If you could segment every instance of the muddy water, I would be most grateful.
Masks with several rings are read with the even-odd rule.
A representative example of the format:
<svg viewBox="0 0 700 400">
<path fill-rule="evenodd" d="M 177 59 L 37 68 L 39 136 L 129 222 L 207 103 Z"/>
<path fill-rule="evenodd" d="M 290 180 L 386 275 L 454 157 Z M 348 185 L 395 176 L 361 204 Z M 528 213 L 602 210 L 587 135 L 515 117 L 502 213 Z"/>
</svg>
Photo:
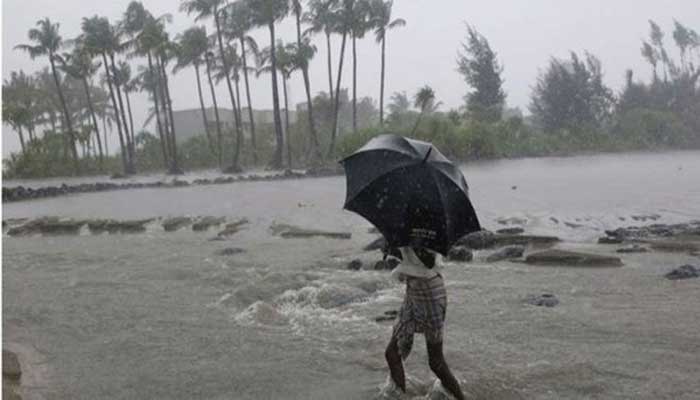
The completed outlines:
<svg viewBox="0 0 700 400">
<path fill-rule="evenodd" d="M 344 193 L 343 177 L 301 181 L 259 182 L 170 189 L 147 189 L 88 194 L 3 205 L 3 218 L 42 216 L 137 218 L 183 215 L 211 215 L 250 219 L 250 227 L 225 242 L 207 240 L 215 234 L 184 231 L 165 233 L 154 223 L 146 233 L 134 235 L 12 238 L 3 236 L 3 340 L 5 348 L 15 348 L 32 372 L 25 381 L 24 398 L 67 399 L 229 399 L 233 398 L 372 399 L 387 376 L 382 353 L 392 325 L 374 322 L 374 317 L 399 306 L 402 288 L 382 272 L 344 270 L 348 261 L 356 257 L 374 261 L 377 255 L 361 253 L 361 246 L 373 239 L 364 220 L 340 209 Z M 470 265 L 448 264 L 445 270 L 449 299 L 445 356 L 473 398 L 645 398 L 694 399 L 700 397 L 700 353 L 697 281 L 669 282 L 660 277 L 667 270 L 686 262 L 699 263 L 693 256 L 655 253 L 624 256 L 625 267 L 612 269 L 569 269 L 533 267 L 506 262 L 490 264 L 482 260 L 488 253 L 477 253 L 477 260 Z M 501 161 L 464 165 L 474 204 L 485 227 L 492 229 L 518 224 L 535 233 L 555 234 L 567 240 L 559 247 L 612 253 L 615 249 L 592 244 L 605 228 L 643 223 L 634 219 L 651 218 L 645 223 L 686 221 L 700 218 L 700 152 L 660 153 Z M 353 233 L 353 240 L 286 240 L 272 235 L 268 227 L 275 222 Z M 407 365 L 416 393 L 423 394 L 432 381 L 420 339 Z M 562 303 L 553 309 L 523 305 L 525 295 L 554 292 Z M 216 255 L 224 247 L 239 247 L 246 252 L 230 256 Z"/>
</svg>

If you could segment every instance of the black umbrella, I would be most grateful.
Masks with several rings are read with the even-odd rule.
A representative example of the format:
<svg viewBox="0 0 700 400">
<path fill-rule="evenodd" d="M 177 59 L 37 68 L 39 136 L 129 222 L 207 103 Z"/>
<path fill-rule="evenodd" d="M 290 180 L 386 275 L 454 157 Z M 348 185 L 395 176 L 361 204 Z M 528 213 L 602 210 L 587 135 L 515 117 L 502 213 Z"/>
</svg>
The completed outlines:
<svg viewBox="0 0 700 400">
<path fill-rule="evenodd" d="M 429 143 L 405 138 L 397 135 L 385 134 L 374 138 L 353 154 L 341 161 L 346 173 L 347 183 L 345 209 L 355 212 L 367 219 L 383 234 L 390 246 L 396 247 L 410 245 L 428 248 L 445 255 L 453 243 L 465 234 L 482 229 L 469 199 L 467 183 L 459 169 Z"/>
</svg>

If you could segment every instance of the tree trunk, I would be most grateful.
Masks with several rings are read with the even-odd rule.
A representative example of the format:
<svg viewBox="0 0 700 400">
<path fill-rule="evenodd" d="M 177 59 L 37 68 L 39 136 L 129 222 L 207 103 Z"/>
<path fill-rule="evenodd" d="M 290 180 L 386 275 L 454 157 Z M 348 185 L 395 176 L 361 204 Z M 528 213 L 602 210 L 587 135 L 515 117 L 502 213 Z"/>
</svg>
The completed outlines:
<svg viewBox="0 0 700 400">
<path fill-rule="evenodd" d="M 88 106 L 92 121 L 95 134 L 97 141 L 99 153 L 99 158 L 100 170 L 103 166 L 103 155 L 102 144 L 100 138 L 97 119 L 95 114 L 90 92 L 89 85 L 86 77 L 83 78 L 83 83 L 87 99 Z"/>
<path fill-rule="evenodd" d="M 54 112 L 50 111 L 49 113 L 49 117 L 52 128 L 52 134 L 56 134 L 57 132 L 56 124 L 56 120 Z"/>
<path fill-rule="evenodd" d="M 288 161 L 287 166 L 290 171 L 292 167 L 291 139 L 289 125 L 288 99 L 287 92 L 287 79 L 285 74 L 281 73 L 283 81 L 283 91 L 285 110 L 285 130 L 287 146 L 287 159 Z"/>
<path fill-rule="evenodd" d="M 63 111 L 65 123 L 68 131 L 68 137 L 70 141 L 70 148 L 74 161 L 74 171 L 77 175 L 80 171 L 78 160 L 78 156 L 71 118 L 67 106 L 63 92 L 60 86 L 59 78 L 55 66 L 53 53 L 49 53 L 49 58 L 52 72 Z"/>
<path fill-rule="evenodd" d="M 20 126 L 19 124 L 18 127 L 18 133 L 20 140 L 21 147 L 22 153 L 25 153 L 25 142 L 21 124 Z"/>
<path fill-rule="evenodd" d="M 302 73 L 304 81 L 305 90 L 307 102 L 307 112 L 312 151 L 313 156 L 312 157 L 311 164 L 317 163 L 321 157 L 317 133 L 313 116 L 313 108 L 310 85 L 308 70 L 308 66 L 305 62 L 302 66 Z M 298 49 L 301 49 L 301 39 L 300 16 L 298 12 L 295 16 L 296 18 L 297 40 Z"/>
<path fill-rule="evenodd" d="M 201 81 L 199 67 L 199 63 L 194 63 L 195 71 L 196 72 L 197 88 L 202 117 L 202 118 L 208 145 L 213 154 L 215 151 L 213 140 L 210 133 L 207 120 L 204 102 L 201 87 Z"/>
<path fill-rule="evenodd" d="M 129 164 L 127 158 L 127 152 L 124 140 L 121 124 L 119 117 L 119 111 L 117 103 L 112 84 L 112 80 L 111 75 L 109 71 L 109 64 L 105 53 L 103 53 L 103 63 L 105 68 L 109 91 L 116 118 L 118 134 L 120 145 L 122 162 L 123 166 L 124 174 L 129 174 Z"/>
<path fill-rule="evenodd" d="M 342 71 L 346 40 L 347 33 L 343 33 L 342 37 L 340 58 L 338 72 L 336 88 L 336 92 L 334 109 L 332 130 L 331 135 L 331 140 L 328 153 L 327 158 L 333 157 L 338 126 L 339 107 L 340 105 L 339 98 L 340 100 L 340 88 L 342 76 Z"/>
<path fill-rule="evenodd" d="M 109 152 L 108 141 L 107 132 L 106 117 L 102 117 L 103 131 L 103 137 L 105 152 L 105 156 L 109 158 Z"/>
<path fill-rule="evenodd" d="M 171 144 L 172 166 L 169 172 L 172 174 L 182 174 L 182 170 L 179 166 L 176 138 L 176 133 L 175 122 L 173 117 L 172 102 L 170 94 L 167 74 L 165 68 L 165 63 L 161 56 L 159 60 L 160 64 L 161 72 L 163 76 L 163 84 L 165 92 L 165 102 L 171 124 Z"/>
<path fill-rule="evenodd" d="M 357 104 L 356 100 L 357 78 L 356 80 L 357 72 L 357 66 L 356 41 L 356 37 L 353 31 L 352 38 L 352 42 L 353 64 L 353 89 L 352 112 L 352 120 L 353 134 L 357 134 Z"/>
<path fill-rule="evenodd" d="M 118 110 L 117 117 L 118 119 L 120 114 L 123 122 L 123 129 L 126 139 L 126 146 L 128 155 L 127 160 L 128 164 L 128 173 L 132 175 L 135 171 L 133 163 L 133 145 L 132 145 L 127 122 L 125 108 L 123 102 L 120 85 L 115 82 L 115 85 L 119 107 Z M 117 70 L 116 67 L 115 58 L 113 53 L 110 53 L 110 57 L 112 68 L 115 72 Z"/>
<path fill-rule="evenodd" d="M 207 73 L 209 85 L 211 92 L 212 99 L 214 107 L 215 116 L 217 132 L 218 156 L 218 165 L 221 170 L 222 167 L 222 141 L 223 139 L 221 130 L 221 126 L 218 107 L 214 86 L 211 75 L 211 67 L 209 58 L 208 53 L 205 58 L 207 69 Z"/>
<path fill-rule="evenodd" d="M 328 78 L 329 80 L 329 95 L 331 103 L 333 103 L 334 97 L 333 81 L 332 72 L 332 59 L 330 35 L 330 32 L 326 31 L 327 53 Z"/>
<path fill-rule="evenodd" d="M 229 69 L 228 63 L 225 54 L 218 12 L 218 8 L 215 6 L 214 13 L 214 17 L 216 28 L 220 55 L 224 69 L 226 72 L 225 76 L 234 118 L 236 128 L 240 128 L 236 110 L 237 108 L 230 77 L 228 73 Z M 233 161 L 230 170 L 233 171 L 237 170 L 239 167 L 236 163 L 238 159 L 239 148 L 235 148 L 233 155 Z"/>
<path fill-rule="evenodd" d="M 242 108 L 241 110 L 242 105 L 240 97 L 240 77 L 234 79 L 235 85 L 235 91 L 237 106 L 237 118 L 240 123 L 240 127 L 237 130 L 237 152 L 240 153 L 240 149 L 242 149 L 244 144 L 243 132 L 242 121 Z"/>
<path fill-rule="evenodd" d="M 167 99 L 165 89 L 165 83 L 162 74 L 162 70 L 160 57 L 156 53 L 155 58 L 155 64 L 159 94 L 161 101 L 161 107 L 163 119 L 164 132 L 166 149 L 168 153 L 168 164 L 166 168 L 168 172 L 172 170 L 173 161 L 172 142 L 172 133 L 173 121 L 169 119 L 169 114 L 167 104 Z"/>
<path fill-rule="evenodd" d="M 235 80 L 235 92 L 236 100 L 233 104 L 234 110 L 236 137 L 235 151 L 232 165 L 234 168 L 234 170 L 240 168 L 240 155 L 243 143 L 241 122 L 241 118 L 239 86 L 238 80 Z M 233 66 L 231 66 L 230 72 L 235 74 L 236 71 L 233 70 Z M 229 51 L 233 52 L 233 50 L 229 45 Z"/>
<path fill-rule="evenodd" d="M 156 75 L 153 67 L 152 56 L 149 50 L 147 58 L 149 70 L 152 78 L 154 78 L 154 86 L 152 89 L 152 95 L 154 103 L 156 123 L 161 145 L 161 149 L 163 154 L 163 159 L 166 170 L 169 168 L 169 156 L 167 148 L 167 142 L 165 137 L 163 128 L 161 124 L 158 96 L 158 79 L 155 79 Z M 165 135 L 168 135 L 166 130 Z"/>
<path fill-rule="evenodd" d="M 283 140 L 281 120 L 280 116 L 279 97 L 277 81 L 277 66 L 275 50 L 275 35 L 274 22 L 270 22 L 268 25 L 270 33 L 271 47 L 271 68 L 272 84 L 273 106 L 273 112 L 275 129 L 275 133 L 277 141 L 274 156 L 272 162 L 272 167 L 278 169 L 282 167 L 282 152 Z"/>
<path fill-rule="evenodd" d="M 127 105 L 127 110 L 129 119 L 131 135 L 131 143 L 135 150 L 135 132 L 132 113 L 130 103 L 130 99 L 129 92 L 125 89 L 124 93 Z"/>
<path fill-rule="evenodd" d="M 248 111 L 250 122 L 251 140 L 252 146 L 253 160 L 254 164 L 258 164 L 258 159 L 256 139 L 255 124 L 251 100 L 249 85 L 247 65 L 245 45 L 245 41 L 242 36 L 240 39 L 243 65 L 243 70 L 247 101 Z"/>
<path fill-rule="evenodd" d="M 379 107 L 380 126 L 383 126 L 384 104 L 384 95 L 385 73 L 385 36 L 386 32 L 384 32 L 384 36 L 382 38 L 381 61 L 380 87 L 380 109 Z"/>
<path fill-rule="evenodd" d="M 410 135 L 413 136 L 415 133 L 424 113 L 424 109 L 421 109 L 421 110 L 414 126 L 412 130 Z"/>
</svg>

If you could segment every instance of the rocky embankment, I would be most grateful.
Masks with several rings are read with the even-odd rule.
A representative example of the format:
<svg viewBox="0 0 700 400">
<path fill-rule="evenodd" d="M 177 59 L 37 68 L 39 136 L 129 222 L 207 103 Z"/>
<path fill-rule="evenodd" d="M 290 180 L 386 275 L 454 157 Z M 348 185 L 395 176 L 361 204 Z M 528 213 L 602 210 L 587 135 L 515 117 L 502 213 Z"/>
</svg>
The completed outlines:
<svg viewBox="0 0 700 400">
<path fill-rule="evenodd" d="M 301 172 L 287 171 L 280 173 L 268 175 L 250 175 L 219 177 L 213 179 L 201 178 L 190 181 L 175 178 L 171 181 L 143 182 L 126 182 L 122 183 L 108 182 L 85 183 L 76 185 L 63 184 L 59 186 L 50 186 L 35 188 L 20 186 L 2 188 L 2 202 L 12 202 L 61 196 L 74 194 L 98 192 L 133 189 L 156 188 L 174 188 L 205 185 L 230 184 L 240 182 L 274 181 L 278 180 L 312 178 L 337 175 L 343 172 L 336 168 L 318 168 Z"/>
</svg>

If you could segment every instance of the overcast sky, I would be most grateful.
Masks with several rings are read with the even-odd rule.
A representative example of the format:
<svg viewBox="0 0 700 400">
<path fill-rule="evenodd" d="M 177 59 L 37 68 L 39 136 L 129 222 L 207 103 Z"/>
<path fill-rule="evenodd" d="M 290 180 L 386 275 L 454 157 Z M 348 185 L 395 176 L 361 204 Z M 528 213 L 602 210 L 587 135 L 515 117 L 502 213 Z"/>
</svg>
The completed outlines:
<svg viewBox="0 0 700 400">
<path fill-rule="evenodd" d="M 387 33 L 387 64 L 386 101 L 392 92 L 405 90 L 410 96 L 422 85 L 431 85 L 445 109 L 462 106 L 467 87 L 456 69 L 455 60 L 459 46 L 465 35 L 465 22 L 471 24 L 488 39 L 503 66 L 508 105 L 527 109 L 531 88 L 539 71 L 545 66 L 550 57 L 567 57 L 569 51 L 589 51 L 601 59 L 607 84 L 617 91 L 623 86 L 625 69 L 632 68 L 637 77 L 647 79 L 650 71 L 640 55 L 641 40 L 647 36 L 649 18 L 654 19 L 667 33 L 667 47 L 671 48 L 673 18 L 696 30 L 700 30 L 700 0 L 653 1 L 649 0 L 594 0 L 580 1 L 558 0 L 395 0 L 393 14 L 408 21 L 406 26 Z M 15 70 L 36 71 L 49 63 L 45 57 L 31 61 L 28 56 L 12 49 L 15 45 L 27 42 L 27 32 L 39 18 L 47 17 L 60 24 L 60 32 L 64 39 L 72 38 L 80 34 L 80 22 L 83 17 L 96 15 L 107 16 L 112 22 L 120 18 L 130 1 L 60 0 L 2 0 L 2 76 L 4 80 Z M 376 99 L 379 94 L 380 49 L 371 35 L 358 42 L 358 96 L 371 96 Z M 174 110 L 199 107 L 193 70 L 185 70 L 170 78 Z M 143 0 L 143 4 L 155 15 L 170 13 L 175 17 L 168 29 L 172 36 L 193 25 L 194 18 L 178 11 L 179 0 Z M 319 51 L 311 66 L 311 85 L 314 92 L 328 89 L 326 66 L 325 38 L 319 36 L 314 39 Z M 271 108 L 270 79 L 268 74 L 251 83 L 253 108 Z M 3 124 L 3 155 L 19 150 L 19 141 L 16 134 Z M 290 84 L 291 104 L 304 101 L 302 77 L 297 73 Z M 136 123 L 140 125 L 149 106 L 145 95 L 138 95 L 133 102 Z M 286 41 L 295 41 L 293 18 L 288 18 L 278 30 L 278 37 Z M 258 29 L 252 33 L 262 48 L 270 43 L 268 30 Z M 344 86 L 351 86 L 351 60 L 347 52 L 343 75 Z M 224 83 L 217 90 L 219 105 L 230 107 Z M 340 38 L 333 37 L 334 68 L 337 68 Z M 212 21 L 197 22 L 206 25 L 209 32 L 213 32 Z M 144 60 L 132 60 L 132 66 L 143 64 Z"/>
</svg>

